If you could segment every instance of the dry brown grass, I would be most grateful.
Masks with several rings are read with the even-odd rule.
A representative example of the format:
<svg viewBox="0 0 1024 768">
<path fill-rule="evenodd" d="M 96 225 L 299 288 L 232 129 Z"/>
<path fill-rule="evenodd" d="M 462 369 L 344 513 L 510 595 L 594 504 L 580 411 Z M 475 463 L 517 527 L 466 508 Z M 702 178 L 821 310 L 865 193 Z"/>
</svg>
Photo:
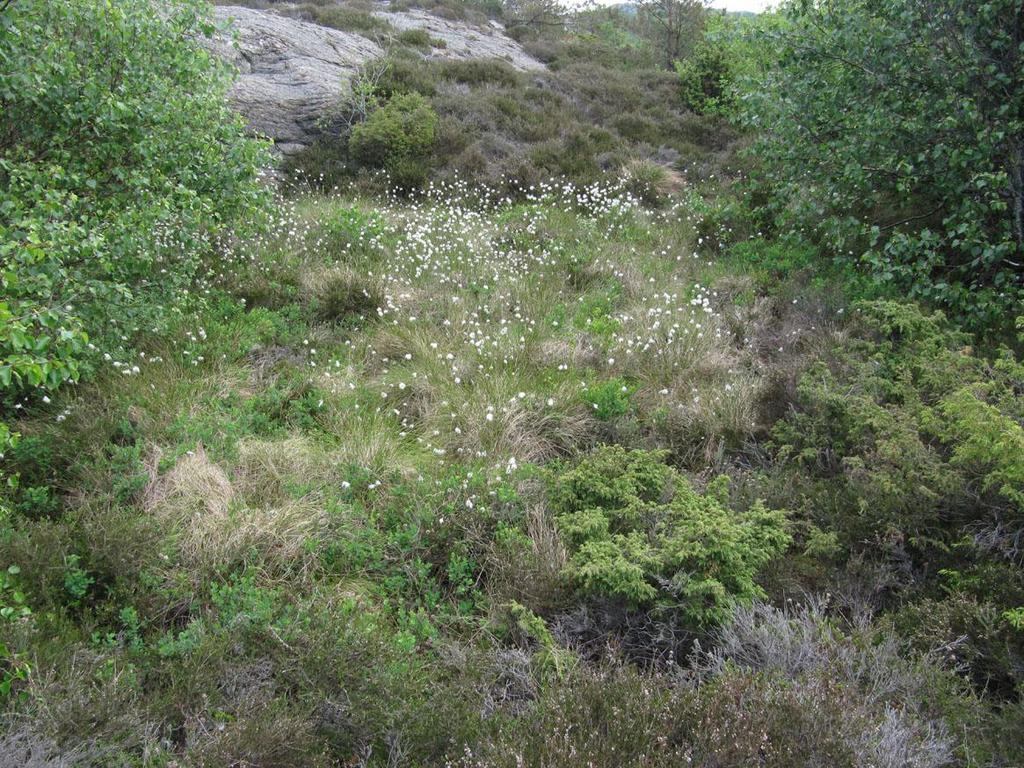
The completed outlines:
<svg viewBox="0 0 1024 768">
<path fill-rule="evenodd" d="M 203 446 L 199 444 L 195 450 L 181 457 L 170 470 L 161 477 L 156 476 L 156 467 L 161 454 L 158 448 L 150 462 L 150 480 L 144 495 L 144 507 L 159 518 L 181 521 L 194 517 L 210 516 L 217 517 L 225 516 L 234 497 L 234 489 L 225 471 L 209 459 Z"/>
<path fill-rule="evenodd" d="M 253 554 L 258 562 L 289 567 L 302 564 L 306 558 L 305 542 L 326 524 L 326 516 L 315 494 L 297 501 L 286 499 L 281 486 L 287 472 L 301 472 L 305 466 L 303 453 L 289 452 L 287 447 L 279 445 L 272 448 L 265 446 L 247 446 L 239 490 L 233 485 L 224 469 L 211 461 L 201 446 L 183 457 L 163 476 L 153 477 L 145 495 L 145 507 L 164 525 L 174 538 L 182 562 L 194 571 L 193 576 L 198 578 L 212 570 L 248 561 Z M 259 498 L 264 506 L 250 507 L 243 502 Z"/>
<path fill-rule="evenodd" d="M 492 546 L 487 558 L 488 590 L 496 604 L 515 600 L 540 613 L 548 613 L 562 606 L 569 594 L 568 584 L 562 575 L 568 559 L 566 550 L 543 501 L 538 500 L 526 508 L 526 526 L 530 544 L 530 551 L 511 553 L 501 546 Z M 538 489 L 525 491 L 532 496 L 542 496 L 543 492 Z"/>
<path fill-rule="evenodd" d="M 264 509 L 243 509 L 222 521 L 212 521 L 189 538 L 190 553 L 196 562 L 214 565 L 236 562 L 249 562 L 250 554 L 254 552 L 253 563 L 274 565 L 291 569 L 304 568 L 310 556 L 305 543 L 327 525 L 327 517 L 318 499 L 311 498 L 287 503 L 279 507 Z"/>
<path fill-rule="evenodd" d="M 288 501 L 299 491 L 313 489 L 317 486 L 331 481 L 333 473 L 327 458 L 303 437 L 291 437 L 281 440 L 247 439 L 238 445 L 238 459 L 232 474 L 232 484 L 247 505 L 265 507 L 279 505 Z"/>
<path fill-rule="evenodd" d="M 560 365 L 566 365 L 572 368 L 581 368 L 597 366 L 601 359 L 601 351 L 586 338 L 581 336 L 571 341 L 563 339 L 549 339 L 542 342 L 536 347 L 536 360 L 539 365 L 554 367 Z"/>
</svg>

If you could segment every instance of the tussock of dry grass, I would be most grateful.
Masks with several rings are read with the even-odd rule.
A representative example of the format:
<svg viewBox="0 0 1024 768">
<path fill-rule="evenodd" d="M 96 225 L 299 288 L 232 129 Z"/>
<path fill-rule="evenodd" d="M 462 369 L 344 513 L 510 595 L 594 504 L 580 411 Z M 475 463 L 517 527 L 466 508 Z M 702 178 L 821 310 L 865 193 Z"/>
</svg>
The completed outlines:
<svg viewBox="0 0 1024 768">
<path fill-rule="evenodd" d="M 395 421 L 385 414 L 368 411 L 330 410 L 321 416 L 320 423 L 324 430 L 338 438 L 332 448 L 328 459 L 333 466 L 355 466 L 370 470 L 380 477 L 394 470 L 403 471 L 408 470 L 410 459 L 409 440 L 402 437 Z"/>
<path fill-rule="evenodd" d="M 653 287 L 649 279 L 637 265 L 629 261 L 631 256 L 635 258 L 635 254 L 617 254 L 622 258 L 614 260 L 604 260 L 587 264 L 580 272 L 579 279 L 585 287 L 590 288 L 601 285 L 616 284 L 621 290 L 623 298 L 629 301 L 641 300 L 652 292 Z"/>
<path fill-rule="evenodd" d="M 304 471 L 306 458 L 299 446 L 249 445 L 244 450 L 238 489 L 230 480 L 225 470 L 211 461 L 201 446 L 195 452 L 185 455 L 165 474 L 152 480 L 145 496 L 145 507 L 168 527 L 176 542 L 181 559 L 200 573 L 245 561 L 253 551 L 259 561 L 287 565 L 303 560 L 305 541 L 325 525 L 325 513 L 315 497 L 286 501 L 281 491 L 286 473 Z M 267 506 L 250 507 L 242 503 L 259 497 Z"/>
<path fill-rule="evenodd" d="M 470 454 L 509 455 L 526 461 L 541 462 L 578 450 L 593 439 L 595 432 L 593 421 L 581 406 L 565 410 L 545 409 L 514 399 L 494 415 L 493 421 L 486 421 L 486 412 L 479 414 L 480 419 L 467 420 L 467 426 L 454 442 L 456 448 Z"/>
<path fill-rule="evenodd" d="M 648 159 L 638 158 L 629 161 L 623 166 L 622 173 L 627 188 L 646 201 L 651 202 L 662 200 L 679 191 L 684 186 L 684 178 L 671 166 Z"/>
<path fill-rule="evenodd" d="M 759 407 L 764 388 L 764 381 L 747 373 L 729 377 L 727 384 L 703 382 L 700 387 L 693 389 L 687 386 L 685 378 L 679 382 L 678 390 L 686 393 L 664 408 L 664 418 L 660 425 L 660 435 L 687 463 L 699 466 L 716 465 L 720 463 L 727 448 L 737 448 L 756 433 L 763 426 Z M 657 407 L 658 395 L 649 395 L 649 409 Z"/>
<path fill-rule="evenodd" d="M 305 438 L 296 436 L 281 440 L 248 439 L 241 442 L 238 447 L 238 459 L 232 474 L 232 483 L 242 499 L 249 505 L 265 507 L 277 505 L 291 499 L 296 490 L 307 490 L 330 481 L 333 473 L 327 459 Z"/>
<path fill-rule="evenodd" d="M 546 397 L 532 389 L 528 374 L 521 376 L 510 373 L 481 379 L 473 388 L 447 387 L 431 404 L 431 409 L 423 424 L 444 443 L 447 451 L 455 457 L 468 459 L 513 456 L 518 460 L 541 462 L 579 450 L 593 443 L 597 434 L 597 426 L 580 399 L 577 385 L 563 383 L 549 390 Z"/>
<path fill-rule="evenodd" d="M 187 538 L 187 549 L 183 546 L 183 553 L 195 562 L 211 567 L 234 562 L 247 562 L 251 552 L 256 551 L 254 563 L 268 563 L 286 567 L 302 565 L 307 558 L 306 541 L 326 526 L 326 514 L 316 498 L 291 502 L 279 507 L 264 509 L 242 509 L 224 519 L 207 521 Z"/>
<path fill-rule="evenodd" d="M 170 470 L 161 477 L 155 476 L 155 466 L 159 457 L 159 451 L 151 465 L 151 479 L 145 493 L 144 504 L 146 509 L 162 519 L 182 522 L 192 518 L 207 516 L 221 518 L 227 514 L 235 493 L 229 478 L 223 469 L 209 459 L 201 443 L 195 451 L 182 456 Z"/>
</svg>

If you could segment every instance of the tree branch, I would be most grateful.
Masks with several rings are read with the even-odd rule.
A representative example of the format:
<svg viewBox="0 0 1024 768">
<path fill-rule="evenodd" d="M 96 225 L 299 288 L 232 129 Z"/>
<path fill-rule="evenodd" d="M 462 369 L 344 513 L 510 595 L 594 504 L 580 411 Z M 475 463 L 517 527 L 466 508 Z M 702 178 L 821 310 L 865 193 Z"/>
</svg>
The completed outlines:
<svg viewBox="0 0 1024 768">
<path fill-rule="evenodd" d="M 944 206 L 940 205 L 932 210 L 925 213 L 913 216 L 879 227 L 880 231 L 886 231 L 905 224 L 929 218 L 940 212 Z"/>
</svg>

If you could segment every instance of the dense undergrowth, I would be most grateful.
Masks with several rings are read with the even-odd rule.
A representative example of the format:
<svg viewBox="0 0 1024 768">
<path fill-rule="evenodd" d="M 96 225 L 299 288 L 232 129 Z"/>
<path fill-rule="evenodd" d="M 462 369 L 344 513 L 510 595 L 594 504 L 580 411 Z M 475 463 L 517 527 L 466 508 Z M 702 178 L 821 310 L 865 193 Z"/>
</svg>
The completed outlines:
<svg viewBox="0 0 1024 768">
<path fill-rule="evenodd" d="M 682 179 L 682 167 L 725 151 L 714 142 L 679 137 L 676 119 L 715 125 L 682 107 L 656 129 L 681 155 L 672 182 L 639 164 L 552 180 L 470 183 L 442 160 L 424 177 L 408 169 L 424 152 L 380 140 L 400 128 L 424 143 L 426 121 L 443 137 L 448 116 L 425 86 L 401 90 L 358 126 L 344 151 L 380 159 L 410 182 L 387 193 L 359 178 L 326 192 L 318 178 L 272 200 L 254 184 L 259 149 L 244 141 L 238 123 L 210 121 L 220 139 L 194 138 L 219 176 L 196 172 L 156 184 L 167 157 L 150 146 L 189 117 L 157 106 L 145 87 L 128 90 L 151 110 L 120 110 L 116 77 L 112 96 L 83 114 L 83 126 L 113 113 L 136 149 L 79 157 L 96 164 L 47 183 L 52 149 L 76 141 L 84 128 L 54 129 L 43 110 L 2 147 L 6 304 L 23 329 L 0 337 L 5 363 L 3 420 L 18 436 L 3 448 L 0 532 L 0 762 L 40 766 L 679 766 L 1014 766 L 1024 761 L 1019 735 L 1024 716 L 1024 377 L 1017 339 L 1002 326 L 974 336 L 933 307 L 902 300 L 810 237 L 766 224 L 757 191 L 710 171 Z M 4 17 L 4 51 L 55 68 L 68 45 L 83 46 L 100 21 L 115 41 L 142 29 L 158 47 L 132 46 L 130 75 L 178 92 L 148 68 L 171 45 L 220 110 L 223 82 L 208 83 L 173 25 L 198 19 L 146 15 L 144 0 L 111 3 L 30 3 Z M 36 382 L 20 362 L 23 348 L 60 360 L 28 325 L 47 298 L 89 335 L 64 376 Z M 19 282 L 41 263 L 51 284 L 79 290 L 67 244 L 131 268 L 93 277 L 107 292 L 31 293 Z M 525 78 L 486 61 L 435 67 L 522 106 Z M 60 78 L 2 76 L 5 121 L 18 93 L 71 100 Z M 25 18 L 57 26 L 74 17 L 75 35 L 19 50 L 11 39 Z M 38 200 L 87 200 L 92 179 L 104 191 L 82 216 L 34 241 L 31 232 L 64 221 Z M 76 99 L 110 91 L 109 72 L 92 61 L 83 85 Z M 639 78 L 628 44 L 616 64 L 627 92 Z M 715 79 L 699 107 L 710 112 L 728 107 Z M 155 247 L 123 222 L 169 229 Z M 100 314 L 161 319 L 105 329 Z M 156 287 L 145 278 L 155 263 L 174 274 Z M 413 77 L 435 69 L 393 67 L 387 77 Z M 151 189 L 172 190 L 153 219 Z M 572 49 L 588 37 L 533 42 Z M 608 111 L 612 120 L 616 80 L 605 80 Z M 78 231 L 100 232 L 102 243 L 75 239 Z M 14 182 L 32 176 L 38 196 Z"/>
</svg>

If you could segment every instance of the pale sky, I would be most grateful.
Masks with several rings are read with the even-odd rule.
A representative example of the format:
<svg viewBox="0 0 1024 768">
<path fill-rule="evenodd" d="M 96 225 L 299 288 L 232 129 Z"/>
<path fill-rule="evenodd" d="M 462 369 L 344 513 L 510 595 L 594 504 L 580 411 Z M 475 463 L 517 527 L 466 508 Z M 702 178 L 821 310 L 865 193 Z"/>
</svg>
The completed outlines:
<svg viewBox="0 0 1024 768">
<path fill-rule="evenodd" d="M 778 0 L 711 0 L 708 7 L 720 9 L 725 9 L 731 11 L 746 11 L 759 12 L 763 11 L 769 7 L 778 5 Z M 616 5 L 629 0 L 596 0 L 597 3 L 603 5 Z M 562 0 L 563 4 L 568 7 L 572 7 L 578 4 L 576 0 Z"/>
<path fill-rule="evenodd" d="M 713 0 L 709 6 L 713 8 L 724 8 L 731 11 L 750 11 L 759 12 L 764 10 L 771 5 L 777 4 L 772 0 Z"/>
</svg>

